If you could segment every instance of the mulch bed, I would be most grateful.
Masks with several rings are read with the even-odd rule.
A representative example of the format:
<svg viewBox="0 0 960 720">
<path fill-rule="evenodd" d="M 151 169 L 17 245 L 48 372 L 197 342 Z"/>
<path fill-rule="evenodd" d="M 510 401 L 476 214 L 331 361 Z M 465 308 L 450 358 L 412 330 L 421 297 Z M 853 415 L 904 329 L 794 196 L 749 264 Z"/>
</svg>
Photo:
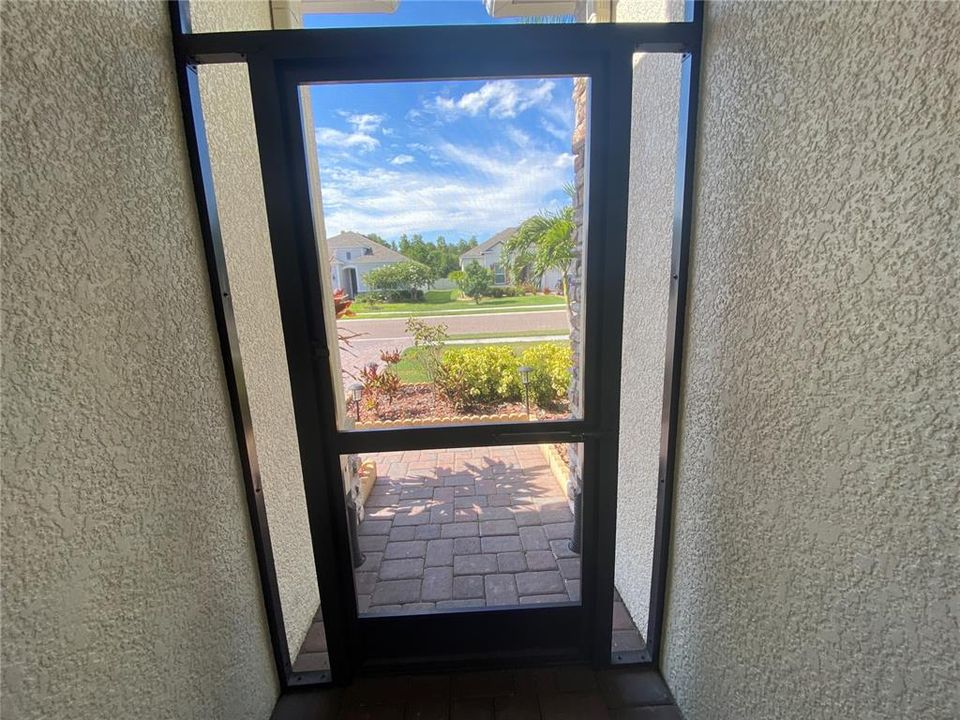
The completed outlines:
<svg viewBox="0 0 960 720">
<path fill-rule="evenodd" d="M 568 448 L 567 444 L 561 443 L 555 443 L 554 446 L 562 460 L 565 464 L 569 464 L 569 457 Z"/>
<path fill-rule="evenodd" d="M 372 411 L 365 407 L 364 401 L 361 401 L 361 421 L 413 419 L 428 417 L 453 417 L 457 416 L 526 413 L 526 408 L 523 402 L 510 402 L 473 408 L 467 412 L 458 411 L 447 401 L 441 397 L 434 397 L 431 384 L 409 384 L 402 386 L 398 394 L 390 401 L 382 400 L 377 411 Z M 569 417 L 568 404 L 564 399 L 556 408 L 546 409 L 531 406 L 531 413 L 539 420 L 550 420 L 565 419 Z M 356 410 L 354 403 L 349 400 L 349 412 L 352 417 Z"/>
</svg>

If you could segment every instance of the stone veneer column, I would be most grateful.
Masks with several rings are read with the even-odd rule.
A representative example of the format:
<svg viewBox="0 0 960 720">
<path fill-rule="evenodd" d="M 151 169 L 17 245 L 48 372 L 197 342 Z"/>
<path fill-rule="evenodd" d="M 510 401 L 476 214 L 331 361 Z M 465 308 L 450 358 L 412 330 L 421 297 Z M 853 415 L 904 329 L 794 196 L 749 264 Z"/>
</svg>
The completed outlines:
<svg viewBox="0 0 960 720">
<path fill-rule="evenodd" d="M 575 79 L 573 94 L 575 117 L 572 144 L 575 171 L 573 204 L 574 210 L 574 258 L 568 270 L 568 286 L 571 325 L 570 342 L 573 356 L 569 394 L 571 415 L 578 416 L 582 414 L 582 312 L 583 304 L 582 285 L 584 262 L 584 243 L 586 228 L 583 223 L 586 200 L 586 164 L 588 120 L 588 97 L 589 79 L 581 77 Z M 578 2 L 575 13 L 577 23 L 612 22 L 614 12 L 614 0 L 587 0 L 587 2 Z M 568 495 L 572 499 L 582 486 L 582 443 L 568 446 L 568 462 L 570 473 L 568 481 Z"/>
<path fill-rule="evenodd" d="M 572 140 L 575 173 L 573 206 L 574 210 L 574 257 L 569 268 L 568 287 L 571 325 L 570 342 L 573 356 L 569 394 L 571 412 L 575 417 L 582 413 L 581 369 L 582 361 L 582 273 L 584 265 L 584 223 L 587 120 L 587 91 L 589 82 L 587 78 L 576 78 L 574 82 L 573 98 L 575 114 L 575 122 Z M 568 493 L 572 498 L 581 486 L 582 471 L 581 444 L 571 444 L 568 448 L 568 460 L 570 472 L 568 483 Z"/>
</svg>

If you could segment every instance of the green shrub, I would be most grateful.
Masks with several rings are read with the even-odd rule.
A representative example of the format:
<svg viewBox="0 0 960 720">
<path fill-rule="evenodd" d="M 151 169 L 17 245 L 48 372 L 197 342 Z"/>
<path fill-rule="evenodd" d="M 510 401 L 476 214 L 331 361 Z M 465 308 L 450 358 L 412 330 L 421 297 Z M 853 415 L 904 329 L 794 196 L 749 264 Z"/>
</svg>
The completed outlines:
<svg viewBox="0 0 960 720">
<path fill-rule="evenodd" d="M 440 323 L 434 325 L 415 317 L 408 317 L 405 326 L 406 333 L 414 339 L 414 346 L 417 351 L 414 356 L 416 363 L 434 386 L 435 394 L 438 387 L 438 378 L 448 336 L 446 324 Z"/>
<path fill-rule="evenodd" d="M 362 305 L 370 307 L 374 307 L 381 302 L 381 299 L 376 292 L 370 292 L 369 291 L 358 293 L 355 298 L 355 302 Z"/>
<path fill-rule="evenodd" d="M 523 389 L 518 368 L 523 365 L 530 367 L 529 390 L 531 403 L 544 408 L 553 407 L 567 395 L 571 379 L 571 350 L 567 344 L 540 343 L 529 347 L 519 357 L 509 346 L 470 346 L 448 349 L 442 355 L 436 382 L 440 393 L 459 411 L 476 409 L 503 402 L 523 400 Z"/>
<path fill-rule="evenodd" d="M 370 271 L 363 276 L 364 281 L 371 290 L 369 294 L 385 302 L 393 302 L 407 300 L 419 301 L 423 299 L 424 291 L 435 279 L 430 268 L 420 263 L 411 261 L 406 261 L 380 267 Z"/>
<path fill-rule="evenodd" d="M 482 266 L 478 261 L 474 260 L 461 271 L 455 271 L 456 275 L 451 274 L 451 278 L 457 285 L 463 295 L 473 299 L 478 304 L 483 296 L 489 296 L 494 277 L 491 270 Z"/>
<path fill-rule="evenodd" d="M 540 343 L 526 349 L 520 356 L 518 366 L 527 366 L 531 368 L 529 376 L 529 389 L 531 400 L 541 407 L 555 406 L 568 392 L 571 380 L 572 352 L 567 344 Z"/>
<path fill-rule="evenodd" d="M 521 385 L 518 370 L 520 358 L 507 346 L 477 346 L 450 349 L 445 352 L 442 359 L 437 384 L 441 394 L 460 411 L 511 400 L 518 400 L 521 395 Z"/>
<path fill-rule="evenodd" d="M 359 301 L 369 307 L 375 307 L 379 304 L 386 303 L 421 302 L 425 296 L 424 292 L 418 289 L 381 289 L 379 290 L 373 290 L 362 293 L 363 299 Z"/>
</svg>

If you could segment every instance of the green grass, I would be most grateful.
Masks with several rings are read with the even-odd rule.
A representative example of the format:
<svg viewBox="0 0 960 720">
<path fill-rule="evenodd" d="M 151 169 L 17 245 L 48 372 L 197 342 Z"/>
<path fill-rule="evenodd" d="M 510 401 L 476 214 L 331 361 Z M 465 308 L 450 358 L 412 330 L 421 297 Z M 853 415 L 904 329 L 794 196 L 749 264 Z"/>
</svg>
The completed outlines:
<svg viewBox="0 0 960 720">
<path fill-rule="evenodd" d="M 429 382 L 429 379 L 417 360 L 417 357 L 420 351 L 416 348 L 409 348 L 401 354 L 400 362 L 393 366 L 393 370 L 399 377 L 403 384 L 409 384 Z"/>
<path fill-rule="evenodd" d="M 417 355 L 421 352 L 418 348 L 412 347 L 402 352 L 400 362 L 393 366 L 393 370 L 395 371 L 403 384 L 426 383 L 430 381 L 417 360 Z M 509 347 L 517 354 L 534 345 L 543 343 L 519 342 L 512 343 L 493 343 L 489 345 L 505 346 Z M 483 343 L 466 346 L 450 346 L 453 347 L 483 347 Z M 549 341 L 549 344 L 562 345 L 565 341 Z"/>
<path fill-rule="evenodd" d="M 453 310 L 466 311 L 459 314 L 498 312 L 506 312 L 548 306 L 563 307 L 565 302 L 562 296 L 552 295 L 531 295 L 497 298 L 485 298 L 478 304 L 471 300 L 459 299 L 459 292 L 455 290 L 445 291 L 426 291 L 424 302 L 380 303 L 373 305 L 356 301 L 351 308 L 354 312 L 354 318 L 367 318 L 385 315 L 399 315 L 420 316 Z"/>
<path fill-rule="evenodd" d="M 449 340 L 468 340 L 494 338 L 514 338 L 567 335 L 569 335 L 569 328 L 558 328 L 557 329 L 539 330 L 531 330 L 507 332 L 487 332 L 473 333 L 453 334 L 449 335 Z"/>
</svg>

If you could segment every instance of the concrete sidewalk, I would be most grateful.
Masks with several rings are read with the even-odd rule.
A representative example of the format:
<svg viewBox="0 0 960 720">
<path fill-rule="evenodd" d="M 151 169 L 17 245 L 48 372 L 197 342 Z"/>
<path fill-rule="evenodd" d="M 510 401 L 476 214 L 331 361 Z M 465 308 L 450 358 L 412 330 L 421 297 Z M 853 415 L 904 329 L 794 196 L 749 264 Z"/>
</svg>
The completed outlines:
<svg viewBox="0 0 960 720">
<path fill-rule="evenodd" d="M 471 315 L 478 316 L 512 314 L 521 314 L 527 312 L 552 311 L 565 309 L 565 303 L 554 303 L 556 304 L 508 307 L 502 307 L 497 311 L 486 312 L 483 307 L 445 310 L 431 310 L 429 315 L 422 315 L 416 312 L 404 311 L 383 311 L 363 317 L 350 318 L 350 322 L 359 322 L 365 320 L 383 318 L 416 316 L 425 318 L 438 316 L 461 315 Z"/>
</svg>

